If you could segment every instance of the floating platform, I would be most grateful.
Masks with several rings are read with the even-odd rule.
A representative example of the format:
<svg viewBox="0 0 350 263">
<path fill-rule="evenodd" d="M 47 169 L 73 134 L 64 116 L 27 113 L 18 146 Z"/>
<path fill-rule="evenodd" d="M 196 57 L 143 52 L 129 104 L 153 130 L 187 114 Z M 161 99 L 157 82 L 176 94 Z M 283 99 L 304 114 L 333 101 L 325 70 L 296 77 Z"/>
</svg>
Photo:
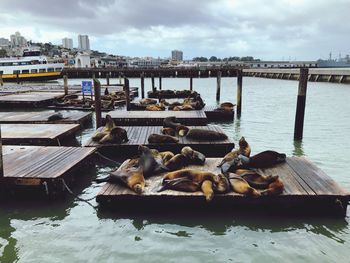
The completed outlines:
<svg viewBox="0 0 350 263">
<path fill-rule="evenodd" d="M 53 147 L 31 146 L 3 146 L 3 159 L 4 177 L 0 178 L 0 186 L 5 197 L 8 197 L 8 191 L 31 189 L 37 192 L 43 193 L 46 195 L 51 195 L 64 192 L 62 178 L 68 184 L 72 182 L 74 176 L 80 169 L 93 163 L 92 157 L 95 150 L 94 148 L 70 147 Z"/>
<path fill-rule="evenodd" d="M 217 107 L 213 106 L 206 106 L 202 109 L 205 113 L 208 120 L 209 121 L 217 122 L 224 121 L 233 121 L 235 112 L 233 111 L 216 111 Z"/>
<path fill-rule="evenodd" d="M 68 111 L 64 111 L 60 112 L 63 117 L 63 119 L 52 121 L 48 121 L 48 118 L 59 112 L 52 111 L 23 112 L 19 112 L 15 111 L 16 112 L 0 112 L 0 124 L 44 124 L 51 123 L 78 124 L 83 125 L 89 122 L 91 122 L 92 118 L 92 114 L 90 113 Z"/>
<path fill-rule="evenodd" d="M 51 145 L 55 146 L 59 146 L 65 142 L 74 138 L 76 132 L 81 128 L 79 124 L 1 124 L 2 141 L 3 145 L 40 145 L 47 146 Z"/>
<path fill-rule="evenodd" d="M 149 135 L 154 133 L 159 134 L 162 126 L 125 126 L 123 127 L 127 132 L 129 141 L 121 144 L 100 144 L 90 139 L 85 146 L 90 147 L 96 147 L 99 151 L 110 154 L 119 154 L 125 156 L 132 156 L 137 154 L 138 145 L 145 145 L 150 148 L 157 149 L 163 151 L 171 151 L 178 154 L 184 146 L 190 146 L 194 149 L 208 156 L 222 156 L 233 149 L 235 145 L 233 141 L 229 139 L 217 141 L 197 141 L 183 137 L 175 136 L 179 139 L 179 143 L 169 143 L 149 144 L 148 139 Z M 194 128 L 198 128 L 212 130 L 223 133 L 223 130 L 219 126 L 213 125 L 209 125 L 207 126 L 197 126 Z M 101 126 L 98 130 L 102 130 Z"/>
<path fill-rule="evenodd" d="M 203 110 L 187 111 L 131 111 L 115 110 L 107 113 L 103 115 L 103 120 L 105 119 L 105 115 L 109 114 L 118 125 L 132 126 L 136 125 L 141 126 L 163 126 L 163 121 L 166 117 L 175 116 L 179 122 L 185 125 L 199 126 L 206 125 L 208 121 L 204 111 Z"/>
<path fill-rule="evenodd" d="M 188 90 L 182 90 L 188 92 L 186 93 L 179 93 L 179 91 L 174 91 L 174 93 L 164 93 L 164 89 L 162 93 L 162 91 L 157 90 L 156 92 L 150 91 L 147 94 L 148 98 L 159 99 L 184 99 L 189 97 L 193 97 L 196 93 L 190 93 L 190 91 Z"/>
<path fill-rule="evenodd" d="M 17 107 L 27 107 L 25 108 L 32 107 L 34 108 L 39 107 L 43 107 L 48 105 L 54 101 L 55 100 L 64 96 L 64 92 L 51 92 L 47 91 L 47 92 L 36 91 L 34 92 L 28 92 L 12 94 L 1 96 L 0 97 L 0 108 Z"/>
<path fill-rule="evenodd" d="M 264 175 L 279 175 L 283 181 L 285 186 L 284 192 L 280 195 L 276 196 L 264 196 L 256 198 L 244 196 L 235 192 L 231 192 L 224 194 L 216 194 L 211 202 L 207 203 L 202 192 L 197 192 L 191 193 L 169 190 L 164 191 L 159 193 L 154 190 L 161 184 L 162 175 L 155 176 L 147 179 L 145 191 L 141 196 L 137 194 L 125 187 L 120 185 L 106 183 L 99 192 L 96 198 L 101 207 L 106 207 L 120 211 L 123 209 L 129 210 L 136 209 L 145 212 L 150 212 L 163 213 L 167 210 L 175 211 L 188 210 L 192 211 L 203 210 L 207 211 L 212 210 L 236 213 L 241 210 L 277 214 L 290 214 L 294 215 L 307 214 L 345 217 L 346 213 L 347 205 L 350 199 L 350 193 L 343 189 L 338 184 L 312 163 L 306 159 L 301 157 L 288 157 L 286 163 L 280 164 L 272 168 L 261 170 L 258 171 Z M 204 166 L 190 166 L 187 168 L 193 168 L 216 173 L 220 173 L 220 169 L 216 167 L 221 159 L 217 158 L 208 158 Z"/>
</svg>

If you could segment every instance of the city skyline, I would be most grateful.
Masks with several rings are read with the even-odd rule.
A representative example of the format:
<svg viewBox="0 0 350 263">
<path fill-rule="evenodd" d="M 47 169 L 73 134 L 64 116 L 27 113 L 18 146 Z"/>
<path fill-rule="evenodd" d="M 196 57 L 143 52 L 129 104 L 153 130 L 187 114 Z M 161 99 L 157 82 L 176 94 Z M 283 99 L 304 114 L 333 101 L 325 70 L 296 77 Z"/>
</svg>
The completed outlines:
<svg viewBox="0 0 350 263">
<path fill-rule="evenodd" d="M 350 38 L 348 34 L 350 27 L 347 23 L 335 26 L 334 21 L 346 20 L 350 5 L 349 1 L 339 0 L 331 2 L 322 0 L 315 3 L 309 0 L 291 0 L 272 1 L 267 5 L 256 0 L 240 1 L 221 0 L 217 1 L 207 1 L 200 5 L 195 1 L 175 1 L 166 0 L 158 3 L 139 0 L 137 6 L 130 9 L 128 1 L 122 0 L 117 2 L 112 0 L 88 1 L 63 1 L 59 3 L 52 1 L 32 1 L 26 2 L 3 0 L 0 13 L 4 19 L 0 32 L 1 37 L 8 37 L 16 31 L 23 32 L 24 37 L 35 42 L 51 42 L 55 44 L 61 44 L 64 37 L 76 39 L 78 34 L 89 34 L 91 49 L 118 55 L 146 57 L 144 56 L 163 57 L 169 57 L 169 50 L 178 49 L 184 51 L 184 60 L 199 56 L 215 56 L 219 57 L 240 56 L 252 56 L 267 60 L 278 60 L 290 58 L 300 60 L 315 60 L 319 58 L 327 59 L 330 51 L 336 56 L 340 53 L 345 56 L 350 53 L 348 45 Z M 321 16 L 326 12 L 328 16 Z"/>
</svg>

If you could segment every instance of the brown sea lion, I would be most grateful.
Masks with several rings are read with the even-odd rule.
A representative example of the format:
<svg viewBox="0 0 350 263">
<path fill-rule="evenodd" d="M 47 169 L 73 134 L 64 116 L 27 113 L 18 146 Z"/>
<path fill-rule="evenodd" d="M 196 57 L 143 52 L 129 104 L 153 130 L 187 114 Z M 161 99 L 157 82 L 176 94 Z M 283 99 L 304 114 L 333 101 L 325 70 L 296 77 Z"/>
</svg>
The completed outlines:
<svg viewBox="0 0 350 263">
<path fill-rule="evenodd" d="M 145 180 L 144 178 L 142 169 L 121 169 L 110 173 L 111 174 L 107 177 L 102 179 L 96 179 L 95 181 L 99 183 L 103 182 L 107 182 L 115 184 L 119 184 L 120 183 L 125 185 L 135 192 L 139 194 L 141 194 L 144 190 L 145 184 Z"/>
<path fill-rule="evenodd" d="M 194 150 L 191 147 L 187 146 L 182 148 L 181 153 L 183 155 L 188 159 L 188 164 L 195 164 L 204 165 L 206 159 L 205 155 L 199 152 Z"/>
<path fill-rule="evenodd" d="M 229 162 L 236 158 L 241 154 L 247 157 L 250 157 L 251 149 L 248 143 L 243 136 L 242 136 L 240 140 L 239 141 L 239 149 L 233 150 L 224 156 L 223 160 L 220 163 L 217 167 L 221 167 L 225 162 Z"/>
<path fill-rule="evenodd" d="M 106 123 L 104 127 L 103 127 L 101 131 L 97 131 L 92 137 L 92 140 L 97 141 L 99 141 L 104 137 L 109 134 L 109 133 L 112 129 L 116 127 L 116 126 L 111 116 L 107 114 L 106 117 Z"/>
<path fill-rule="evenodd" d="M 119 127 L 115 127 L 100 140 L 99 139 L 99 143 L 103 144 L 106 143 L 116 143 L 118 144 L 129 141 L 128 140 L 127 133 L 125 129 Z"/>
<path fill-rule="evenodd" d="M 176 129 L 177 126 L 181 125 L 181 123 L 177 122 L 177 120 L 175 116 L 172 116 L 164 118 L 163 123 L 163 127 L 167 127 L 171 128 Z"/>
<path fill-rule="evenodd" d="M 146 178 L 169 170 L 168 168 L 164 166 L 162 157 L 161 156 L 158 152 L 158 151 L 153 149 L 149 149 L 148 147 L 140 145 L 138 148 L 138 151 L 140 155 L 139 162 L 139 166 L 142 167 L 143 173 L 145 177 Z"/>
<path fill-rule="evenodd" d="M 174 153 L 173 153 L 170 151 L 165 151 L 163 152 L 159 152 L 159 156 L 162 158 L 163 162 L 164 163 L 165 163 L 175 156 Z"/>
<path fill-rule="evenodd" d="M 57 112 L 59 113 L 55 113 L 49 116 L 47 120 L 50 121 L 55 121 L 65 119 L 62 114 L 63 113 Z"/>
<path fill-rule="evenodd" d="M 176 154 L 176 155 L 171 158 L 171 159 L 164 163 L 164 164 L 170 171 L 174 171 L 180 169 L 182 169 L 187 163 L 187 159 L 184 155 L 180 154 Z"/>
<path fill-rule="evenodd" d="M 284 189 L 284 185 L 281 179 L 279 178 L 278 177 L 275 181 L 270 184 L 269 185 L 267 189 L 261 192 L 261 195 L 277 195 L 282 194 Z"/>
<path fill-rule="evenodd" d="M 145 99 L 142 99 L 138 102 L 142 105 L 146 105 L 157 104 L 157 100 L 148 98 L 143 98 Z"/>
<path fill-rule="evenodd" d="M 210 202 L 213 198 L 214 197 L 213 182 L 209 180 L 204 180 L 206 181 L 203 181 L 201 185 L 201 189 L 205 197 L 207 202 Z"/>
<path fill-rule="evenodd" d="M 166 128 L 162 128 L 161 131 L 162 134 L 164 135 L 175 136 L 176 134 L 175 129 L 167 127 Z"/>
<path fill-rule="evenodd" d="M 285 162 L 286 158 L 286 154 L 273 151 L 264 151 L 249 158 L 249 164 L 248 164 L 250 168 L 268 168 L 273 166 L 279 163 Z"/>
<path fill-rule="evenodd" d="M 261 195 L 258 191 L 250 186 L 246 180 L 239 176 L 231 173 L 228 178 L 231 186 L 234 192 L 245 195 L 250 196 L 257 197 Z"/>
<path fill-rule="evenodd" d="M 194 128 L 195 129 L 190 129 L 186 136 L 187 137 L 196 140 L 203 140 L 207 141 L 216 140 L 225 140 L 227 139 L 227 135 L 223 133 L 211 130 L 200 129 Z"/>
<path fill-rule="evenodd" d="M 149 143 L 178 143 L 179 141 L 179 139 L 175 137 L 167 135 L 154 134 L 150 134 L 152 135 L 149 135 L 148 140 Z"/>
<path fill-rule="evenodd" d="M 236 105 L 230 102 L 224 102 L 220 104 L 220 107 L 223 108 L 231 108 L 234 109 L 232 108 Z"/>
</svg>

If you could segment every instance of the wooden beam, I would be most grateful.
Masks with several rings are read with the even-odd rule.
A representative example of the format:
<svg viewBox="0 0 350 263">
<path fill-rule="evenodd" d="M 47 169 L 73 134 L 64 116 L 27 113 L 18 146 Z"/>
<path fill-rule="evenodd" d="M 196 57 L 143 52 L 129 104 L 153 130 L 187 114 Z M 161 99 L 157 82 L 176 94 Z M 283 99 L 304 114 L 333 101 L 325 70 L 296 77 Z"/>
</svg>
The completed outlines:
<svg viewBox="0 0 350 263">
<path fill-rule="evenodd" d="M 3 168 L 3 160 L 2 147 L 2 143 L 1 128 L 1 124 L 0 126 L 0 177 L 1 179 L 4 175 Z"/>
<path fill-rule="evenodd" d="M 190 91 L 193 91 L 193 78 L 191 75 L 190 80 Z"/>
<path fill-rule="evenodd" d="M 159 90 L 162 90 L 162 78 L 159 72 Z"/>
<path fill-rule="evenodd" d="M 141 92 L 142 100 L 145 96 L 144 89 L 144 72 L 142 72 L 140 77 L 141 79 Z"/>
<path fill-rule="evenodd" d="M 152 91 L 154 94 L 156 92 L 155 85 L 154 75 L 152 72 L 151 77 Z"/>
<path fill-rule="evenodd" d="M 109 86 L 110 84 L 110 72 L 107 72 L 106 75 L 106 85 Z"/>
<path fill-rule="evenodd" d="M 294 134 L 294 139 L 299 140 L 301 140 L 303 136 L 304 117 L 305 113 L 306 95 L 307 90 L 308 74 L 308 68 L 300 68 L 298 93 L 297 104 L 295 121 Z"/>
<path fill-rule="evenodd" d="M 67 95 L 68 95 L 68 79 L 67 75 L 65 75 L 63 76 L 64 84 L 64 94 Z"/>
<path fill-rule="evenodd" d="M 221 77 L 222 73 L 223 72 L 219 71 L 217 73 L 217 84 L 216 99 L 218 101 L 220 101 L 221 85 Z"/>
<path fill-rule="evenodd" d="M 101 86 L 100 81 L 94 78 L 93 81 L 94 81 L 94 85 L 95 103 L 96 123 L 96 128 L 98 128 L 102 126 L 101 101 Z"/>
<path fill-rule="evenodd" d="M 237 70 L 237 115 L 239 116 L 241 115 L 242 103 L 242 85 L 243 77 L 242 70 Z"/>
<path fill-rule="evenodd" d="M 3 81 L 2 74 L 0 74 L 0 86 L 3 86 Z"/>
<path fill-rule="evenodd" d="M 126 101 L 126 108 L 128 112 L 130 109 L 130 91 L 129 82 L 128 78 L 124 78 L 124 86 Z"/>
</svg>

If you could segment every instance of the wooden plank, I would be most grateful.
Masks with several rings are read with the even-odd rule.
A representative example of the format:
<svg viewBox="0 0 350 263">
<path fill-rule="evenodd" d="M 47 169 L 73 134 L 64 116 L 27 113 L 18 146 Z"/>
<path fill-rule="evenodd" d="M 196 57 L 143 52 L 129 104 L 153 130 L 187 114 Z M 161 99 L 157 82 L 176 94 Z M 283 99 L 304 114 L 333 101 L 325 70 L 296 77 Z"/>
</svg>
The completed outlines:
<svg viewBox="0 0 350 263">
<path fill-rule="evenodd" d="M 28 144 L 41 145 L 52 144 L 57 145 L 57 139 L 64 139 L 78 131 L 80 128 L 80 124 L 2 124 L 2 134 L 3 144 L 7 145 L 12 144 L 12 145 L 21 144 Z"/>
</svg>

